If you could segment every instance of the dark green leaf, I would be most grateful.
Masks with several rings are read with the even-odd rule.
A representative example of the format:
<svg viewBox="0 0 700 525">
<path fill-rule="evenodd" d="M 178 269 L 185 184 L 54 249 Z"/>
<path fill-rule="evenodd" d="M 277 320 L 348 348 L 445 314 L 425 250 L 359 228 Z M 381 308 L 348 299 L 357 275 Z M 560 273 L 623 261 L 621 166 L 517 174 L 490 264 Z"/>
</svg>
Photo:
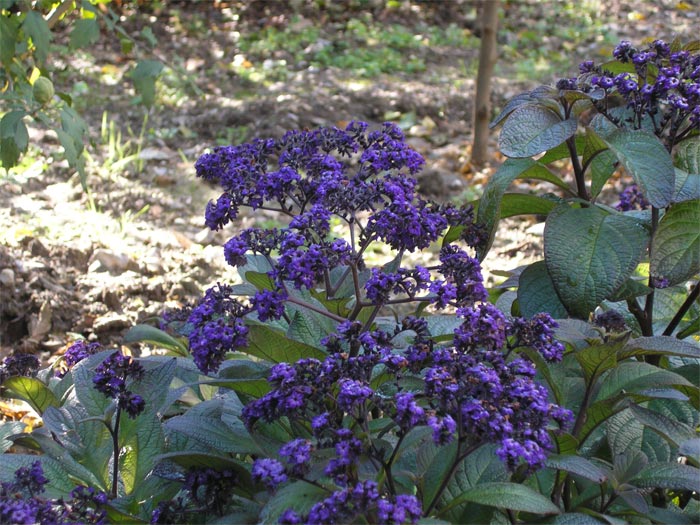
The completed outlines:
<svg viewBox="0 0 700 525">
<path fill-rule="evenodd" d="M 478 203 L 475 222 L 484 225 L 489 235 L 489 239 L 485 246 L 478 248 L 477 254 L 481 260 L 486 256 L 494 238 L 501 212 L 503 197 L 508 186 L 517 178 L 532 178 L 552 182 L 558 185 L 566 185 L 545 167 L 531 159 L 507 159 L 489 180 L 481 198 Z"/>
<path fill-rule="evenodd" d="M 444 491 L 438 506 L 440 517 L 449 518 L 452 523 L 463 523 L 467 521 L 481 522 L 491 514 L 492 510 L 473 502 L 464 502 L 460 504 L 452 504 L 461 494 L 471 488 L 487 482 L 505 482 L 508 478 L 508 473 L 502 461 L 500 461 L 495 453 L 497 446 L 489 444 L 481 447 L 466 457 L 459 466 Z"/>
<path fill-rule="evenodd" d="M 676 166 L 691 174 L 700 174 L 700 138 L 696 136 L 683 141 L 674 148 Z"/>
<path fill-rule="evenodd" d="M 492 482 L 477 485 L 469 489 L 460 495 L 452 502 L 453 506 L 467 501 L 495 507 L 538 514 L 560 514 L 560 509 L 544 496 L 521 484 L 502 482 Z"/>
<path fill-rule="evenodd" d="M 642 130 L 628 131 L 618 130 L 603 139 L 615 153 L 622 164 L 633 177 L 638 186 L 652 206 L 663 208 L 667 206 L 673 198 L 675 185 L 675 173 L 671 157 L 659 139 L 652 133 Z"/>
<path fill-rule="evenodd" d="M 165 451 L 165 439 L 161 423 L 154 411 L 141 414 L 137 419 L 126 418 L 123 422 L 120 431 L 120 445 L 122 452 L 119 459 L 121 477 L 124 484 L 124 490 L 127 495 L 134 492 L 144 481 L 155 466 L 156 457 Z"/>
<path fill-rule="evenodd" d="M 283 332 L 262 324 L 249 324 L 248 347 L 240 350 L 249 354 L 266 360 L 274 363 L 285 362 L 293 363 L 303 358 L 314 358 L 322 360 L 326 357 L 326 353 L 319 349 L 301 342 L 288 338 Z"/>
<path fill-rule="evenodd" d="M 517 294 L 521 315 L 525 317 L 531 317 L 536 314 L 542 312 L 546 312 L 556 319 L 568 317 L 568 313 L 558 296 L 548 272 L 544 261 L 538 261 L 528 266 L 521 274 Z"/>
<path fill-rule="evenodd" d="M 509 99 L 499 115 L 490 123 L 489 127 L 492 128 L 498 125 L 501 121 L 507 117 L 516 109 L 521 106 L 529 104 L 533 104 L 545 98 L 549 98 L 554 99 L 558 94 L 556 90 L 550 86 L 541 85 L 529 92 L 521 93 Z"/>
<path fill-rule="evenodd" d="M 607 474 L 599 467 L 587 459 L 583 457 L 575 455 L 564 455 L 550 454 L 545 463 L 548 468 L 566 471 L 597 483 L 604 483 L 607 479 Z"/>
<path fill-rule="evenodd" d="M 617 365 L 617 353 L 622 345 L 622 342 L 608 342 L 608 343 L 597 345 L 592 345 L 576 353 L 575 358 L 581 366 L 588 384 L 591 384 L 604 372 L 613 368 Z"/>
<path fill-rule="evenodd" d="M 51 406 L 58 407 L 59 403 L 50 389 L 42 382 L 36 378 L 20 376 L 16 376 L 6 379 L 2 385 L 4 388 L 4 395 L 11 398 L 20 399 L 27 402 L 30 406 L 40 414 L 43 414 L 46 409 Z"/>
<path fill-rule="evenodd" d="M 566 513 L 555 517 L 550 523 L 553 525 L 588 525 L 605 524 L 609 522 L 597 520 L 588 514 L 580 513 Z"/>
<path fill-rule="evenodd" d="M 692 459 L 696 464 L 700 464 L 700 438 L 693 438 L 683 441 L 679 446 L 679 453 Z"/>
<path fill-rule="evenodd" d="M 70 47 L 74 49 L 81 48 L 85 48 L 95 43 L 99 40 L 100 34 L 99 25 L 96 18 L 86 18 L 75 21 L 70 38 Z"/>
<path fill-rule="evenodd" d="M 328 491 L 322 487 L 319 487 L 303 481 L 297 481 L 288 484 L 279 489 L 268 501 L 263 508 L 259 517 L 260 523 L 277 523 L 280 516 L 284 511 L 290 508 L 301 514 L 307 514 L 314 504 L 328 497 Z"/>
<path fill-rule="evenodd" d="M 633 272 L 645 250 L 648 240 L 648 233 L 635 219 L 619 214 L 611 214 L 597 207 L 581 208 L 572 208 L 562 205 L 551 212 L 547 219 L 544 234 L 545 261 L 558 295 L 569 312 L 580 318 L 587 319 L 590 312 L 622 285 Z"/>
<path fill-rule="evenodd" d="M 13 446 L 13 441 L 7 438 L 13 435 L 21 433 L 26 425 L 26 424 L 20 421 L 0 421 L 0 454 L 6 452 L 9 448 Z"/>
<path fill-rule="evenodd" d="M 681 422 L 657 412 L 631 403 L 629 408 L 632 413 L 641 423 L 657 432 L 674 446 L 676 447 L 681 443 L 694 436 L 695 434 L 694 430 Z"/>
<path fill-rule="evenodd" d="M 549 198 L 532 195 L 516 193 L 508 193 L 503 196 L 500 212 L 500 219 L 502 219 L 518 215 L 546 215 L 556 206 L 557 202 Z"/>
<path fill-rule="evenodd" d="M 642 355 L 673 355 L 687 357 L 700 358 L 700 347 L 696 344 L 692 342 L 684 342 L 674 337 L 666 336 L 655 336 L 653 337 L 643 337 L 629 340 L 618 354 L 619 359 Z"/>
<path fill-rule="evenodd" d="M 700 492 L 700 469 L 691 466 L 674 463 L 653 463 L 649 465 L 630 481 L 631 484 L 641 488 L 662 488 L 676 490 L 687 490 L 696 492 Z"/>
<path fill-rule="evenodd" d="M 40 13 L 31 9 L 27 14 L 22 26 L 27 36 L 31 39 L 35 49 L 34 55 L 39 63 L 43 64 L 48 56 L 49 46 L 52 35 L 50 30 L 46 21 Z"/>
<path fill-rule="evenodd" d="M 135 68 L 131 73 L 131 77 L 137 92 L 141 97 L 141 103 L 148 108 L 152 107 L 155 101 L 155 82 L 162 71 L 164 66 L 160 61 L 154 60 L 143 60 L 138 62 Z"/>
<path fill-rule="evenodd" d="M 672 202 L 676 203 L 700 198 L 700 174 L 690 173 L 676 167 L 675 190 Z"/>
<path fill-rule="evenodd" d="M 244 275 L 245 280 L 249 283 L 253 285 L 258 290 L 272 290 L 277 289 L 273 279 L 266 273 L 251 271 L 247 271 Z"/>
<path fill-rule="evenodd" d="M 0 59 L 7 69 L 9 69 L 15 54 L 15 50 L 17 33 L 17 21 L 20 19 L 10 17 L 0 16 Z"/>
<path fill-rule="evenodd" d="M 605 150 L 596 155 L 592 160 L 588 168 L 590 173 L 591 183 L 591 197 L 597 197 L 611 176 L 615 172 L 617 165 L 617 158 L 614 152 L 609 150 Z"/>
<path fill-rule="evenodd" d="M 670 285 L 682 283 L 700 273 L 700 218 L 700 199 L 695 199 L 673 204 L 662 217 L 652 241 L 650 268 L 651 274 L 659 278 L 664 278 L 668 280 Z"/>
<path fill-rule="evenodd" d="M 223 455 L 184 451 L 182 452 L 174 452 L 163 454 L 158 457 L 158 461 L 171 461 L 185 468 L 212 468 L 216 470 L 227 469 L 232 469 L 238 474 L 242 485 L 250 484 L 250 474 L 244 463 L 235 459 Z"/>
<path fill-rule="evenodd" d="M 684 339 L 692 335 L 700 333 L 700 317 L 696 317 L 689 325 L 682 328 L 675 336 L 679 339 Z"/>
<path fill-rule="evenodd" d="M 606 298 L 608 300 L 612 302 L 618 302 L 633 298 L 648 295 L 652 290 L 641 281 L 632 277 L 624 282 L 611 296 Z"/>
<path fill-rule="evenodd" d="M 169 350 L 180 356 L 185 357 L 189 355 L 188 348 L 182 341 L 175 338 L 163 331 L 155 327 L 148 325 L 134 325 L 124 336 L 124 343 L 140 342 L 147 343 L 159 348 L 164 348 Z"/>
<path fill-rule="evenodd" d="M 504 155 L 514 158 L 522 158 L 531 157 L 561 144 L 575 133 L 578 124 L 575 119 L 562 120 L 558 114 L 551 110 L 538 105 L 525 105 L 513 111 L 504 124 L 499 137 L 499 148 Z"/>
</svg>

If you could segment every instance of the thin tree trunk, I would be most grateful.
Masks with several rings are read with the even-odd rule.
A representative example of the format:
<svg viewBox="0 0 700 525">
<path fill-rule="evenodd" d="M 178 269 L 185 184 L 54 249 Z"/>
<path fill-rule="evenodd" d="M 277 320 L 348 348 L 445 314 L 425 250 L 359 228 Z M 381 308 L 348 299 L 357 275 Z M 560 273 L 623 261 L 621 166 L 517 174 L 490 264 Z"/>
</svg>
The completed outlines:
<svg viewBox="0 0 700 525">
<path fill-rule="evenodd" d="M 497 57 L 497 35 L 499 0 L 485 0 L 482 5 L 480 20 L 481 24 L 481 39 L 475 101 L 474 120 L 474 141 L 472 147 L 471 165 L 482 166 L 488 159 L 489 125 L 491 114 L 491 105 L 490 101 L 491 89 L 491 80 Z"/>
</svg>

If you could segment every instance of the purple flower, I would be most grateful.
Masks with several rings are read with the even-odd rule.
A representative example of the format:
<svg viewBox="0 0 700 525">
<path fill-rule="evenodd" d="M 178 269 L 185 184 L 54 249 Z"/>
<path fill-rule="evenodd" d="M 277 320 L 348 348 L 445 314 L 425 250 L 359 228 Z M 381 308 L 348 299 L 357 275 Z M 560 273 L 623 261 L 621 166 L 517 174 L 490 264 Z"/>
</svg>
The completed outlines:
<svg viewBox="0 0 700 525">
<path fill-rule="evenodd" d="M 395 420 L 404 433 L 416 426 L 425 422 L 426 415 L 424 409 L 417 404 L 413 394 L 409 392 L 400 392 L 394 396 L 396 408 L 396 414 L 393 419 Z"/>
<path fill-rule="evenodd" d="M 253 479 L 262 483 L 266 486 L 268 490 L 274 490 L 281 484 L 287 481 L 284 465 L 278 461 L 273 459 L 266 458 L 255 460 L 252 467 L 251 474 Z"/>
<path fill-rule="evenodd" d="M 279 451 L 279 455 L 284 458 L 289 466 L 289 472 L 296 477 L 302 477 L 309 471 L 309 463 L 311 459 L 311 453 L 313 448 L 310 441 L 300 438 L 291 441 L 284 445 Z"/>
<path fill-rule="evenodd" d="M 620 193 L 620 201 L 616 208 L 621 211 L 628 211 L 640 209 L 645 209 L 649 207 L 649 203 L 636 184 L 629 185 Z"/>
<path fill-rule="evenodd" d="M 564 345 L 554 338 L 554 329 L 559 326 L 551 317 L 548 313 L 540 313 L 527 320 L 520 318 L 513 320 L 513 328 L 517 335 L 519 345 L 532 347 L 544 356 L 547 361 L 560 361 L 563 355 L 564 349 Z"/>
<path fill-rule="evenodd" d="M 441 417 L 432 416 L 428 418 L 427 423 L 433 431 L 433 435 L 432 435 L 434 443 L 438 445 L 443 445 L 449 443 L 453 440 L 457 429 L 457 424 L 449 414 Z"/>
<path fill-rule="evenodd" d="M 225 354 L 238 348 L 247 346 L 248 329 L 244 322 L 243 317 L 251 310 L 233 297 L 232 287 L 225 285 L 217 285 L 206 291 L 205 295 L 193 309 L 187 321 L 192 324 L 192 330 L 189 335 L 190 351 L 198 368 L 204 373 L 216 372 L 225 358 Z"/>
<path fill-rule="evenodd" d="M 251 300 L 253 309 L 257 312 L 259 320 L 263 322 L 280 319 L 283 315 L 285 310 L 284 303 L 288 296 L 284 291 L 258 290 Z"/>
<path fill-rule="evenodd" d="M 10 377 L 27 376 L 33 376 L 39 367 L 39 361 L 37 357 L 33 355 L 16 353 L 5 357 L 0 365 L 0 384 Z"/>
<path fill-rule="evenodd" d="M 363 382 L 347 378 L 343 378 L 338 381 L 338 385 L 339 389 L 337 397 L 338 406 L 345 411 L 349 411 L 355 406 L 362 404 L 372 396 L 374 392 L 368 385 Z"/>
<path fill-rule="evenodd" d="M 484 303 L 472 308 L 459 309 L 457 314 L 464 318 L 464 322 L 455 332 L 455 344 L 461 351 L 467 351 L 471 348 L 481 347 L 490 350 L 501 349 L 505 345 L 507 331 L 509 330 L 510 324 L 502 312 L 489 303 Z"/>
<path fill-rule="evenodd" d="M 97 352 L 101 349 L 100 343 L 96 342 L 88 343 L 84 340 L 76 340 L 66 351 L 63 360 L 63 366 L 55 371 L 56 377 L 64 377 L 66 374 L 74 365 Z"/>
<path fill-rule="evenodd" d="M 593 321 L 595 325 L 600 327 L 609 332 L 616 332 L 618 333 L 627 330 L 627 326 L 624 317 L 617 311 L 612 309 L 596 315 Z"/>
<path fill-rule="evenodd" d="M 144 372 L 143 367 L 129 356 L 117 351 L 108 356 L 96 369 L 93 383 L 95 388 L 106 396 L 115 399 L 119 408 L 124 409 L 131 418 L 136 418 L 145 408 L 145 403 L 142 397 L 134 394 L 126 388 L 126 380 L 140 380 Z"/>
</svg>

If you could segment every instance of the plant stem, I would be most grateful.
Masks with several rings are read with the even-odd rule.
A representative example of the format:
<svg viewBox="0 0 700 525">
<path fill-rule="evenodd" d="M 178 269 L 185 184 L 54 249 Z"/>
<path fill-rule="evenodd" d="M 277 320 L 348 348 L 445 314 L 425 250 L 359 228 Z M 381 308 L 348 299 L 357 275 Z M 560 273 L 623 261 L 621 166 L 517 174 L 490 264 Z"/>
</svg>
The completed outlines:
<svg viewBox="0 0 700 525">
<path fill-rule="evenodd" d="M 113 467 L 112 480 L 111 495 L 112 499 L 117 497 L 119 466 L 119 452 L 120 448 L 118 443 L 121 409 L 117 406 L 114 426 L 113 430 L 108 424 L 107 426 L 112 438 L 114 454 L 113 459 Z"/>
<path fill-rule="evenodd" d="M 298 299 L 290 295 L 289 294 L 286 300 L 290 303 L 292 303 L 310 310 L 330 318 L 336 321 L 341 322 L 345 321 L 346 319 L 333 313 L 329 311 L 315 306 L 300 299 Z"/>
<path fill-rule="evenodd" d="M 566 141 L 572 162 L 572 164 L 574 171 L 578 194 L 578 197 L 586 201 L 590 201 L 590 196 L 589 196 L 585 185 L 584 170 L 580 162 L 576 148 L 575 138 L 571 137 Z"/>
<path fill-rule="evenodd" d="M 664 331 L 662 335 L 670 336 L 692 305 L 698 298 L 700 295 L 700 281 L 697 281 L 690 293 L 670 322 Z"/>
</svg>

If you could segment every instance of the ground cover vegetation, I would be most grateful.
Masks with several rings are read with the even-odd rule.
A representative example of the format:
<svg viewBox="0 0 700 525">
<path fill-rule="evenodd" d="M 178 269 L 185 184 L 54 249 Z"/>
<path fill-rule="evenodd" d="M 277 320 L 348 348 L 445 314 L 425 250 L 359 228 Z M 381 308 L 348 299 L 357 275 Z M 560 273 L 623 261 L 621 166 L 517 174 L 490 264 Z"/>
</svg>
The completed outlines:
<svg viewBox="0 0 700 525">
<path fill-rule="evenodd" d="M 435 202 L 421 195 L 416 178 L 427 164 L 396 123 L 370 125 L 360 120 L 207 149 L 194 163 L 197 177 L 220 192 L 202 210 L 206 226 L 217 233 L 239 225 L 246 209 L 275 213 L 276 222 L 239 226 L 223 244 L 223 258 L 239 275 L 237 283 L 218 282 L 193 303 L 163 312 L 156 323 L 133 326 L 122 340 L 165 350 L 140 357 L 120 348 L 79 339 L 47 368 L 33 354 L 11 354 L 0 365 L 3 396 L 24 400 L 40 415 L 40 426 L 11 421 L 0 423 L 0 521 L 5 523 L 695 523 L 700 516 L 700 386 L 698 275 L 700 271 L 700 57 L 697 44 L 654 40 L 647 44 L 620 42 L 606 61 L 583 61 L 578 75 L 511 97 L 492 124 L 501 127 L 498 147 L 507 160 L 496 170 L 475 202 Z M 512 272 L 496 286 L 485 286 L 482 264 L 494 242 L 500 220 L 523 213 L 546 216 L 542 259 Z M 532 195 L 506 192 L 514 182 L 525 178 L 553 185 L 555 192 Z M 428 264 L 416 263 L 415 254 L 431 249 L 437 254 Z M 600 196 L 624 188 L 612 207 Z"/>
</svg>

